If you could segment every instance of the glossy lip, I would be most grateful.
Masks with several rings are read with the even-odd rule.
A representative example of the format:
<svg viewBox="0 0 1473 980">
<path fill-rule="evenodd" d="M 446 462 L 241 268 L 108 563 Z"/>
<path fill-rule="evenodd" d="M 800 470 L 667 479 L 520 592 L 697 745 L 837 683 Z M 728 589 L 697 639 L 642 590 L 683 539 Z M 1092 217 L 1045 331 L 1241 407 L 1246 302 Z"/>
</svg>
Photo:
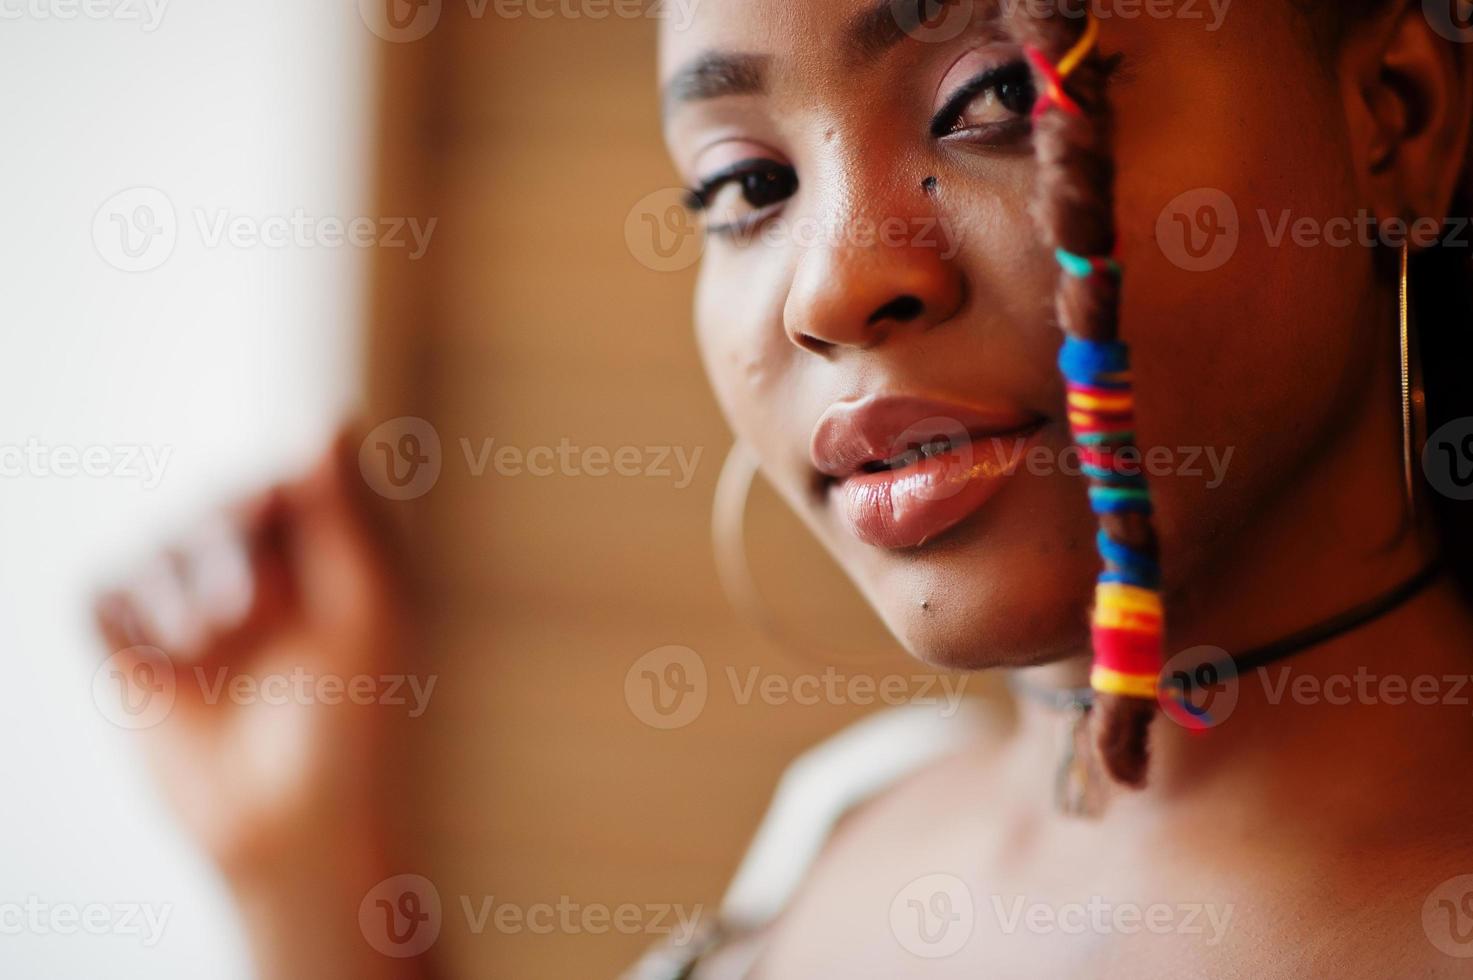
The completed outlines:
<svg viewBox="0 0 1473 980">
<path fill-rule="evenodd" d="M 880 548 L 899 549 L 919 547 L 967 518 L 991 498 L 1015 470 L 1047 420 L 1041 416 L 1009 407 L 993 409 L 927 397 L 878 395 L 833 405 L 819 420 L 809 452 L 817 470 L 828 478 L 830 499 L 837 499 L 840 517 L 857 539 Z M 924 458 L 903 460 L 900 467 L 886 470 L 881 465 L 939 437 L 948 440 L 949 448 Z"/>
</svg>

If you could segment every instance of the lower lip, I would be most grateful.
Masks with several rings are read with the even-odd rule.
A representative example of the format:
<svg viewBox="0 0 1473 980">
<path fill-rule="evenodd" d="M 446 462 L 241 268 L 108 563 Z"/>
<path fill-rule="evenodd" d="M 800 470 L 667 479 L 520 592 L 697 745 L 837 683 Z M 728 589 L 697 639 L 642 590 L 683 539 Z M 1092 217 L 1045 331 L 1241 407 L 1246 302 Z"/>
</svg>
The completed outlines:
<svg viewBox="0 0 1473 980">
<path fill-rule="evenodd" d="M 1039 431 L 1035 429 L 1015 434 L 982 438 L 899 470 L 856 474 L 835 485 L 834 492 L 840 497 L 840 515 L 852 534 L 866 544 L 889 549 L 919 548 L 968 518 L 996 494 L 1018 467 Z"/>
</svg>

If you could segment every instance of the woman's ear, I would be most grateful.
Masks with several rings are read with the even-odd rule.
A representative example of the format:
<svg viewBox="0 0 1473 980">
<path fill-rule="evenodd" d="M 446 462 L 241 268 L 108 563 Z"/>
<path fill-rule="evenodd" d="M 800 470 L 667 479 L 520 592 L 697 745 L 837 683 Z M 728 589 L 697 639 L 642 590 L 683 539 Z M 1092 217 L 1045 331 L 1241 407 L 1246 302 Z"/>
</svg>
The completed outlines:
<svg viewBox="0 0 1473 980">
<path fill-rule="evenodd" d="M 1349 32 L 1338 55 L 1338 69 L 1358 174 L 1373 212 L 1379 220 L 1447 217 L 1465 173 L 1470 143 L 1470 121 L 1473 117 L 1473 44 L 1453 43 L 1435 29 L 1422 0 L 1394 0 L 1385 13 L 1369 17 Z"/>
</svg>

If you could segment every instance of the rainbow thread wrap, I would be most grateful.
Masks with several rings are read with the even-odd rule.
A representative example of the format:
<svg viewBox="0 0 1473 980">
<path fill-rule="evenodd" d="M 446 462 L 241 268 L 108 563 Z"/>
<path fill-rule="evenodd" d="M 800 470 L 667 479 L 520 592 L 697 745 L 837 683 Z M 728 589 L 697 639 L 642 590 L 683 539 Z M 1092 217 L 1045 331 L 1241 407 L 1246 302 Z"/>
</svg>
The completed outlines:
<svg viewBox="0 0 1473 980">
<path fill-rule="evenodd" d="M 1152 515 L 1151 499 L 1135 446 L 1134 399 L 1127 346 L 1117 340 L 1090 340 L 1067 335 L 1058 360 L 1066 385 L 1069 424 L 1081 453 L 1082 469 L 1089 480 L 1089 500 L 1097 515 Z M 1115 539 L 1102 527 L 1096 542 L 1105 567 L 1097 582 L 1091 628 L 1094 657 L 1090 686 L 1099 693 L 1155 699 L 1163 663 L 1164 633 L 1159 567 L 1155 558 Z M 1052 109 L 1076 116 L 1084 114 L 1080 104 L 1066 91 L 1064 82 L 1083 62 L 1098 41 L 1099 23 L 1090 15 L 1079 39 L 1055 66 L 1038 48 L 1027 46 L 1024 53 L 1043 84 L 1034 108 L 1035 118 Z M 1081 279 L 1103 276 L 1119 279 L 1123 269 L 1113 256 L 1083 256 L 1058 247 L 1054 255 L 1065 275 Z"/>
<path fill-rule="evenodd" d="M 1100 516 L 1151 515 L 1153 506 L 1135 446 L 1134 401 L 1128 349 L 1121 341 L 1084 339 L 1067 334 L 1058 362 L 1066 383 L 1068 416 L 1072 435 L 1081 452 L 1082 470 L 1089 480 L 1089 497 L 1093 510 Z M 1164 634 L 1159 567 L 1154 555 L 1139 552 L 1101 529 L 1096 542 L 1105 567 L 1097 582 L 1091 628 L 1094 657 L 1090 686 L 1100 693 L 1155 699 L 1163 663 Z M 1034 108 L 1035 118 L 1052 109 L 1076 116 L 1084 114 L 1080 105 L 1066 90 L 1064 82 L 1083 62 L 1098 41 L 1099 23 L 1090 15 L 1079 39 L 1055 66 L 1037 47 L 1025 46 L 1025 54 L 1043 84 Z M 1123 271 L 1115 257 L 1079 255 L 1058 247 L 1054 256 L 1065 275 L 1080 279 L 1106 276 L 1119 280 Z"/>
<path fill-rule="evenodd" d="M 1069 423 L 1081 453 L 1082 469 L 1090 481 L 1089 498 L 1096 514 L 1151 513 L 1150 497 L 1134 445 L 1134 404 L 1127 346 L 1118 341 L 1091 341 L 1069 336 L 1060 352 L 1059 365 L 1066 382 Z M 1163 660 L 1164 629 L 1159 566 L 1154 558 L 1112 538 L 1103 528 L 1097 536 L 1097 546 L 1105 567 L 1097 582 L 1092 625 L 1094 660 L 1090 685 L 1098 692 L 1154 699 Z"/>
</svg>

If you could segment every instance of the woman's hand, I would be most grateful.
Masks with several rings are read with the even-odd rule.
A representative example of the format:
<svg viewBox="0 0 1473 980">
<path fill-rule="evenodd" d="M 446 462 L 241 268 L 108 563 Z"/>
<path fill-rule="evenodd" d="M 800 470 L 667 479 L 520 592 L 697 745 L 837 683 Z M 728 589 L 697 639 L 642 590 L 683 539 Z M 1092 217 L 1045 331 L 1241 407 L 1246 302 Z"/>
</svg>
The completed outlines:
<svg viewBox="0 0 1473 980">
<path fill-rule="evenodd" d="M 372 950 L 358 928 L 359 902 L 379 881 L 401 871 L 388 859 L 383 820 L 387 767 L 383 753 L 396 723 L 423 714 L 433 690 L 432 679 L 413 675 L 403 662 L 403 598 L 385 536 L 374 519 L 375 500 L 358 473 L 355 442 L 341 436 L 304 480 L 274 488 L 151 562 L 126 585 L 97 601 L 96 616 L 112 652 L 111 672 L 125 706 L 119 719 L 140 730 L 153 770 L 186 829 L 221 867 L 241 902 L 265 974 L 303 975 L 304 960 L 331 973 L 368 954 L 348 975 L 376 974 L 405 966 Z M 311 915 L 315 935 L 298 937 L 292 919 Z M 292 949 L 313 940 L 318 950 Z"/>
</svg>

